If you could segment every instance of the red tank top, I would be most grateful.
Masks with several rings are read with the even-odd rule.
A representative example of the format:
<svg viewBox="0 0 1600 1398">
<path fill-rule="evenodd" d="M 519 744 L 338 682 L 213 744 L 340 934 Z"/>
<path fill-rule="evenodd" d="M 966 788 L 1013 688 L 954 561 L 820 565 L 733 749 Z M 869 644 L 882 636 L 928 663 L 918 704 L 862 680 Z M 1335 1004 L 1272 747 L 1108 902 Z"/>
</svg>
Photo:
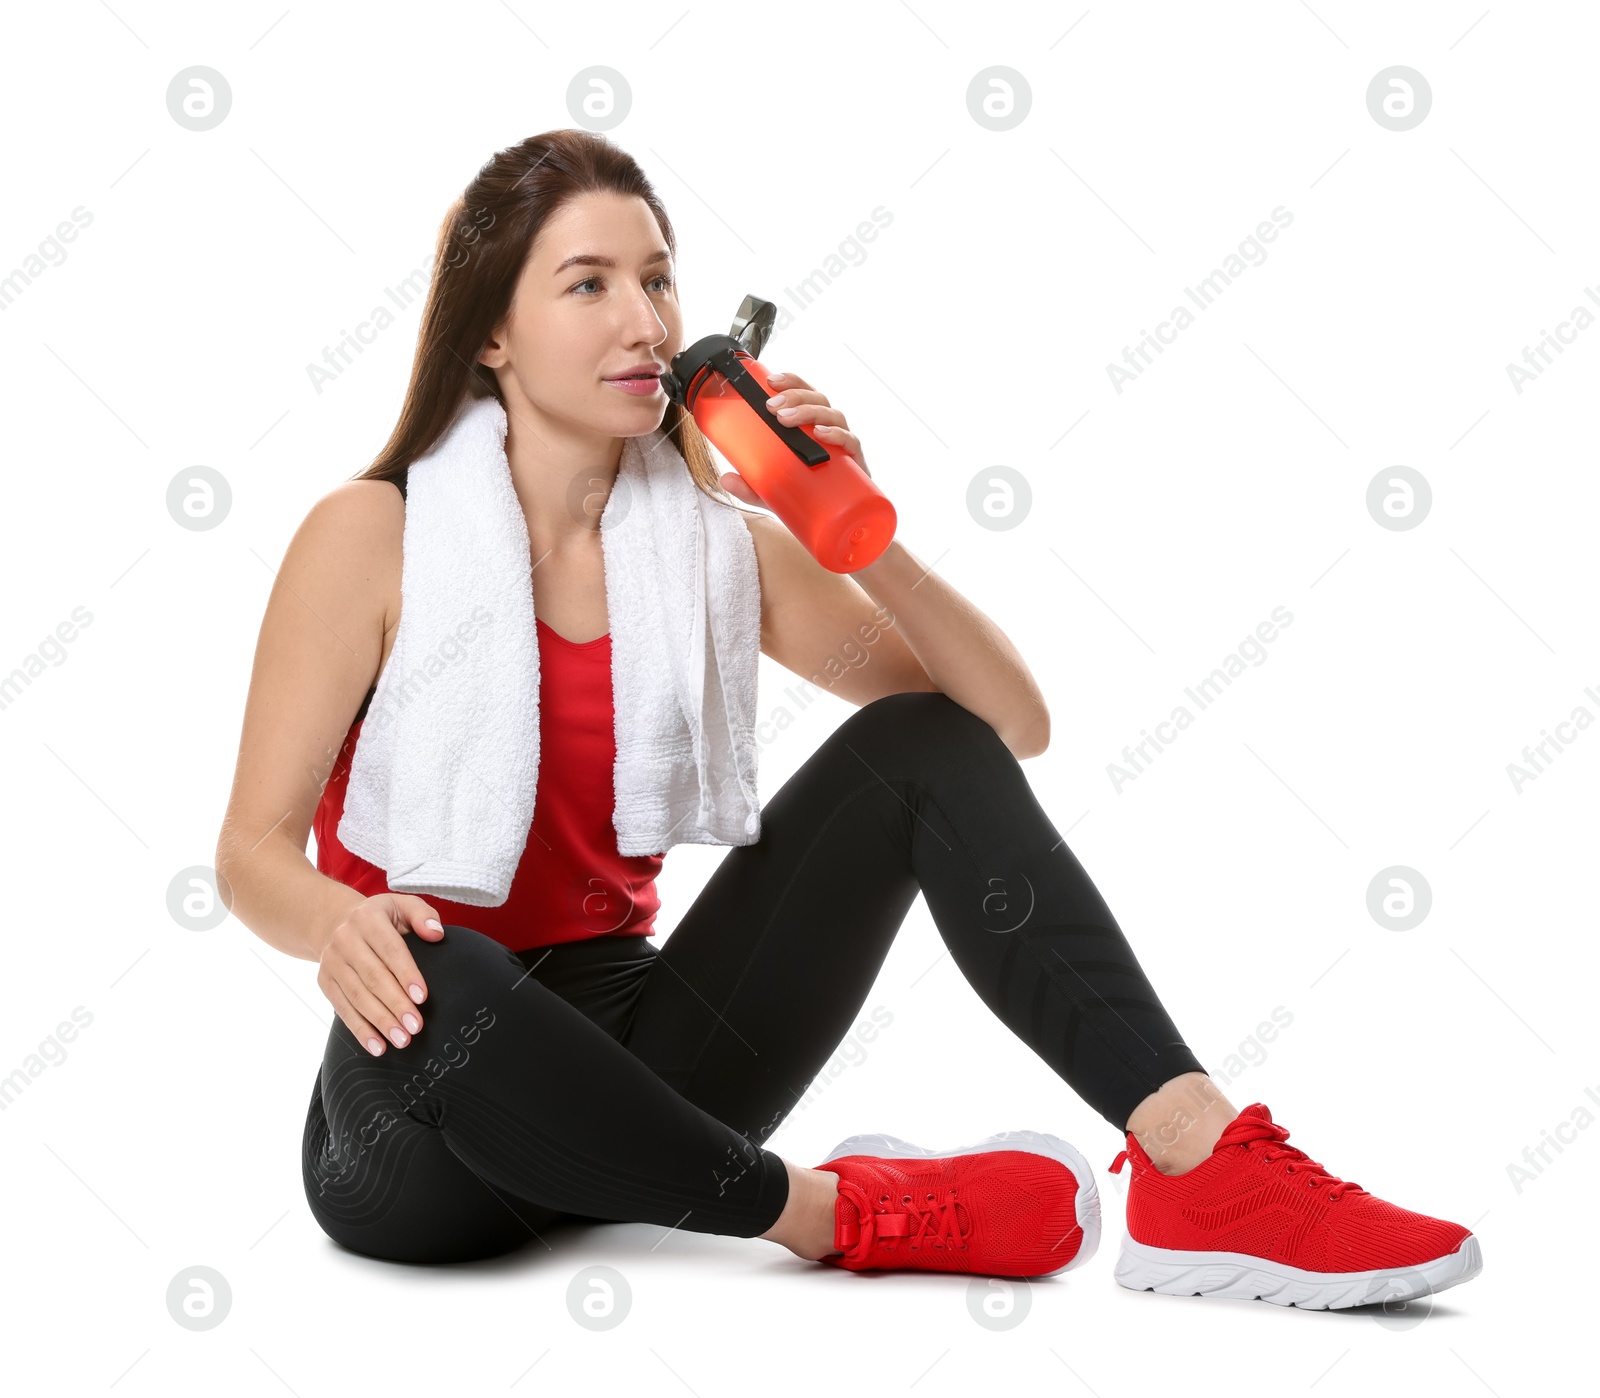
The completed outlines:
<svg viewBox="0 0 1600 1398">
<path fill-rule="evenodd" d="M 541 679 L 539 701 L 540 746 L 535 807 L 528 838 L 505 904 L 497 907 L 477 907 L 429 897 L 443 924 L 471 926 L 515 951 L 606 935 L 652 935 L 659 902 L 655 882 L 664 856 L 620 856 L 613 822 L 615 745 L 610 634 L 582 644 L 568 641 L 536 617 Z M 336 831 L 344 809 L 351 762 L 363 719 L 360 715 L 349 730 L 313 818 L 318 870 L 368 896 L 388 891 L 384 871 L 342 847 Z"/>
</svg>

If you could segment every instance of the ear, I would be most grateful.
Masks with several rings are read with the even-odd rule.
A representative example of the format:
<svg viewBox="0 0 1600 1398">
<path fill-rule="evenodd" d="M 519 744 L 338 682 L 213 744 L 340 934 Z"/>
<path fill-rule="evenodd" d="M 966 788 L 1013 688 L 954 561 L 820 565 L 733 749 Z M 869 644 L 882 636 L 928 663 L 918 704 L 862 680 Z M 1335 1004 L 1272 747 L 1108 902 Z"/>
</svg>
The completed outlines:
<svg viewBox="0 0 1600 1398">
<path fill-rule="evenodd" d="M 506 318 L 496 325 L 487 338 L 478 358 L 478 362 L 486 367 L 495 368 L 502 367 L 508 363 L 508 357 L 503 341 L 506 328 Z"/>
</svg>

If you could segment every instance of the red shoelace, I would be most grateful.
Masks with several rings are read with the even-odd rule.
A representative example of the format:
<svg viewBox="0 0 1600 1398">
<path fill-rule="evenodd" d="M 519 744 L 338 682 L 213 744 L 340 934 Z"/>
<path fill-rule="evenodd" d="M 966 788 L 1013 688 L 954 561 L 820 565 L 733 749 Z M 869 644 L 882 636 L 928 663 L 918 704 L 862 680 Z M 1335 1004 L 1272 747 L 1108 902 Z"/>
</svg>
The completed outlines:
<svg viewBox="0 0 1600 1398">
<path fill-rule="evenodd" d="M 1255 1140 L 1271 1140 L 1275 1145 L 1261 1152 L 1261 1158 L 1268 1163 L 1282 1159 L 1292 1162 L 1285 1166 L 1288 1174 L 1306 1173 L 1310 1187 L 1319 1187 L 1326 1182 L 1331 1185 L 1328 1196 L 1329 1202 L 1335 1202 L 1346 1193 L 1368 1193 L 1361 1186 L 1332 1174 L 1297 1147 L 1286 1144 L 1290 1132 L 1286 1127 L 1256 1115 L 1241 1114 L 1223 1132 L 1217 1143 L 1218 1147 L 1237 1144 L 1243 1146 Z"/>
<path fill-rule="evenodd" d="M 846 1250 L 849 1261 L 861 1261 L 879 1239 L 904 1238 L 909 1249 L 917 1250 L 926 1241 L 949 1247 L 964 1248 L 971 1231 L 962 1232 L 957 1214 L 954 1190 L 924 1191 L 920 1200 L 908 1193 L 902 1195 L 896 1208 L 888 1212 L 876 1213 L 864 1190 L 854 1182 L 841 1177 L 838 1183 L 838 1193 L 849 1200 L 857 1211 L 859 1235 L 855 1245 Z M 880 1206 L 891 1206 L 891 1195 L 883 1194 L 877 1199 Z"/>
</svg>

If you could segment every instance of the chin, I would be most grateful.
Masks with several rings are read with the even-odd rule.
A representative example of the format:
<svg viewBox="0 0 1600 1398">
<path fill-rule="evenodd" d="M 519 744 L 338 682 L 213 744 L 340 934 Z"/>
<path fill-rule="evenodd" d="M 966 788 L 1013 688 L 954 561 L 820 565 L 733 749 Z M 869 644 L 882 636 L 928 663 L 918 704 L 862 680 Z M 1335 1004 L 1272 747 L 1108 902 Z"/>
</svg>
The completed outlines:
<svg viewBox="0 0 1600 1398">
<path fill-rule="evenodd" d="M 605 414 L 606 428 L 612 435 L 620 437 L 641 436 L 656 430 L 664 421 L 668 399 L 662 394 L 658 399 L 629 404 L 615 405 Z"/>
</svg>

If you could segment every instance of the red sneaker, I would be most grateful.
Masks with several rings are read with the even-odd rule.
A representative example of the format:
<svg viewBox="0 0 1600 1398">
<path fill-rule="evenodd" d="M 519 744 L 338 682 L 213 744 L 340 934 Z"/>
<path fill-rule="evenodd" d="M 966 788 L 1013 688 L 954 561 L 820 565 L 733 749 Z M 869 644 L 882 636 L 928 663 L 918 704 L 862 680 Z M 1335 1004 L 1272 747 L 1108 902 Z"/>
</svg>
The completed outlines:
<svg viewBox="0 0 1600 1398">
<path fill-rule="evenodd" d="M 1074 1147 L 1054 1136 L 1030 1131 L 1008 1131 L 951 1151 L 934 1152 L 885 1134 L 854 1136 L 840 1143 L 817 1168 L 839 1175 L 834 1254 L 819 1260 L 851 1271 L 909 1269 L 1016 1277 L 1050 1276 L 1087 1262 L 1098 1246 L 1100 1227 L 1098 1192 L 1091 1169 Z"/>
<path fill-rule="evenodd" d="M 1465 1227 L 1397 1207 L 1332 1174 L 1287 1141 L 1288 1129 L 1272 1121 L 1268 1107 L 1258 1102 L 1242 1110 L 1201 1163 L 1181 1175 L 1162 1175 L 1132 1134 L 1109 1168 L 1119 1174 L 1124 1160 L 1133 1163 L 1126 1208 L 1127 1232 L 1114 1276 L 1125 1287 L 1174 1295 L 1200 1295 L 1262 1300 L 1307 1309 L 1330 1309 L 1413 1299 L 1472 1279 L 1483 1267 L 1477 1238 Z"/>
</svg>

